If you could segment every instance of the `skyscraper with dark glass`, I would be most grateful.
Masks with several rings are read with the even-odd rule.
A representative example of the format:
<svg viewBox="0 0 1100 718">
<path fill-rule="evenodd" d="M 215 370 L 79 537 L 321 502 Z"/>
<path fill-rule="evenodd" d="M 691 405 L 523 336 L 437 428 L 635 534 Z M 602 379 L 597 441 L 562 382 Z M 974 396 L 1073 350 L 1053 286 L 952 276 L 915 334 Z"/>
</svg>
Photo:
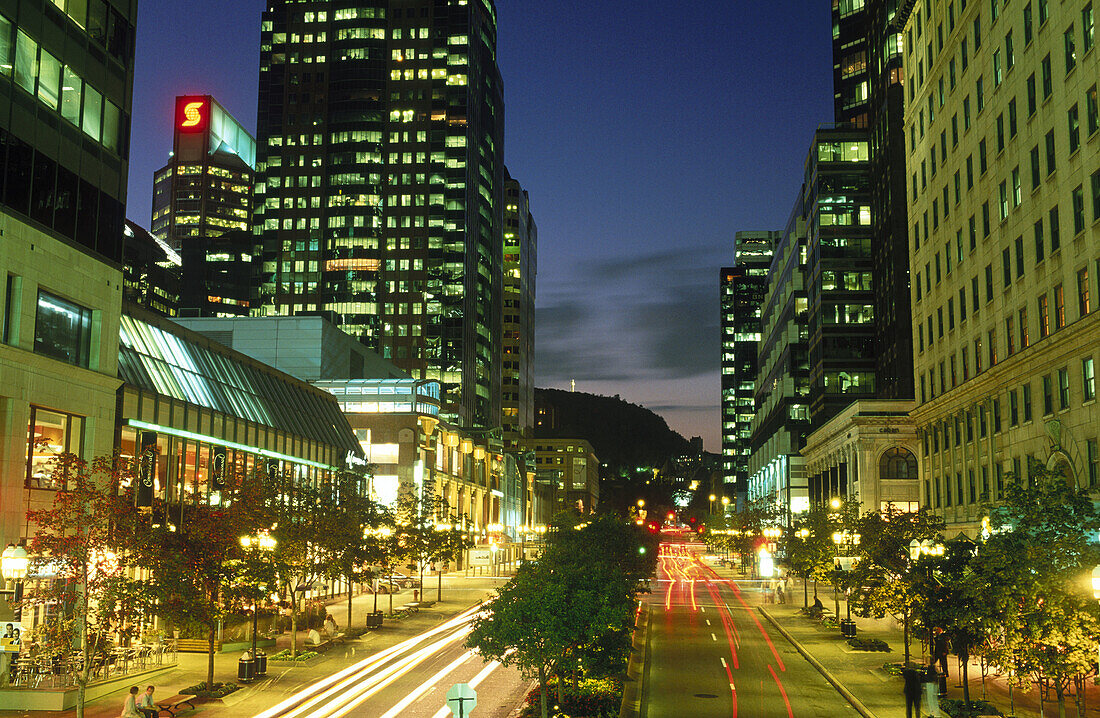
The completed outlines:
<svg viewBox="0 0 1100 718">
<path fill-rule="evenodd" d="M 906 198 L 905 142 L 903 122 L 904 102 L 902 25 L 912 4 L 897 0 L 841 0 L 833 3 L 832 16 L 835 121 L 866 130 L 869 142 L 870 202 L 873 240 L 871 250 L 874 312 L 876 396 L 888 399 L 912 399 L 914 395 L 913 370 L 913 347 L 909 277 L 908 224 Z"/>
<path fill-rule="evenodd" d="M 516 180 L 508 176 L 505 183 L 503 324 L 502 415 L 505 447 L 517 447 L 521 439 L 531 437 L 534 424 L 534 381 L 533 360 L 534 338 L 534 312 L 537 260 L 537 227 L 530 211 L 528 192 Z"/>
<path fill-rule="evenodd" d="M 496 427 L 501 423 L 501 312 L 503 233 L 503 88 L 496 62 L 496 16 L 492 0 L 394 0 L 366 2 L 269 0 L 262 24 L 258 126 L 258 173 L 254 230 L 261 244 L 261 314 L 331 313 L 339 325 L 418 378 L 440 381 L 443 416 L 469 426 Z"/>
<path fill-rule="evenodd" d="M 128 164 L 129 125 L 133 78 L 134 22 L 137 0 L 52 0 L 13 1 L 0 2 L 0 158 L 3 207 L 41 227 L 116 262 L 121 261 Z"/>
<path fill-rule="evenodd" d="M 154 173 L 151 233 L 172 248 L 182 260 L 182 289 L 179 299 L 179 311 L 182 316 L 247 316 L 255 303 L 256 290 L 253 284 L 255 246 L 251 229 L 256 151 L 255 139 L 209 94 L 176 97 L 174 118 L 173 147 L 168 164 Z"/>
<path fill-rule="evenodd" d="M 762 334 L 761 308 L 768 283 L 768 271 L 775 245 L 782 233 L 743 231 L 735 233 L 734 248 L 734 266 L 720 269 L 722 349 L 722 473 L 724 486 L 738 494 L 743 494 L 747 491 L 748 466 L 751 453 L 751 424 L 754 412 L 754 386 L 757 370 L 757 346 Z"/>
</svg>

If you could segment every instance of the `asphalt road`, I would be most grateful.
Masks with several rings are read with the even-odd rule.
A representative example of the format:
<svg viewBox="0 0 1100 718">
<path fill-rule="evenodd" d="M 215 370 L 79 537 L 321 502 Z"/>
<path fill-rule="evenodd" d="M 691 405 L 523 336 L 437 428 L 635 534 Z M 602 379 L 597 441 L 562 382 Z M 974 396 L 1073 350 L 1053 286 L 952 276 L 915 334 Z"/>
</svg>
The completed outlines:
<svg viewBox="0 0 1100 718">
<path fill-rule="evenodd" d="M 857 712 L 836 692 L 754 608 L 761 600 L 755 588 L 724 580 L 699 561 L 699 545 L 662 543 L 657 579 L 648 598 L 650 603 L 647 657 L 641 704 L 641 718 L 725 717 L 782 718 L 858 716 Z"/>
<path fill-rule="evenodd" d="M 476 718 L 506 718 L 519 704 L 530 682 L 523 678 L 516 669 L 485 661 L 462 646 L 469 624 L 472 610 L 388 649 L 370 654 L 362 660 L 296 692 L 274 707 L 256 714 L 255 718 L 339 718 L 343 716 L 382 718 L 442 718 L 451 714 L 445 706 L 447 690 L 457 683 L 469 683 L 477 692 Z"/>
</svg>

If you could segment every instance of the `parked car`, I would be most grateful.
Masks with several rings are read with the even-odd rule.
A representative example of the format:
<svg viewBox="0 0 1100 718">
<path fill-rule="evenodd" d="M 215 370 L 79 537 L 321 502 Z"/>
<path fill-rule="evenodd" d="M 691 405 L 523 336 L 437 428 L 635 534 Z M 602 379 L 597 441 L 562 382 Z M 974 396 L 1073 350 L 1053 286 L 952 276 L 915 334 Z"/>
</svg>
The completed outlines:
<svg viewBox="0 0 1100 718">
<path fill-rule="evenodd" d="M 392 574 L 380 577 L 380 581 L 384 584 L 389 584 L 405 588 L 421 588 L 421 582 L 419 577 L 411 576 L 395 570 Z"/>
</svg>

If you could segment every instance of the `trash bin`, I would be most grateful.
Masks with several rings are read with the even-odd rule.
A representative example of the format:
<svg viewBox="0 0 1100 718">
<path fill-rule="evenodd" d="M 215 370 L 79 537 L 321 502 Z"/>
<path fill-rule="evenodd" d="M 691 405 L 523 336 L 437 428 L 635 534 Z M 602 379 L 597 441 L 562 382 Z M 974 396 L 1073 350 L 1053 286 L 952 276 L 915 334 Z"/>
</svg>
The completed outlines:
<svg viewBox="0 0 1100 718">
<path fill-rule="evenodd" d="M 255 677 L 265 677 L 267 674 L 267 657 L 265 652 L 261 649 L 257 649 L 255 657 Z"/>
<path fill-rule="evenodd" d="M 252 682 L 255 677 L 255 662 L 250 652 L 245 651 L 238 662 L 238 680 L 245 683 Z"/>
<path fill-rule="evenodd" d="M 840 628 L 842 636 L 846 638 L 855 638 L 857 630 L 855 622 L 850 619 L 842 619 L 840 622 Z"/>
<path fill-rule="evenodd" d="M 383 611 L 376 611 L 367 614 L 367 628 L 373 629 L 381 627 L 383 622 Z"/>
</svg>

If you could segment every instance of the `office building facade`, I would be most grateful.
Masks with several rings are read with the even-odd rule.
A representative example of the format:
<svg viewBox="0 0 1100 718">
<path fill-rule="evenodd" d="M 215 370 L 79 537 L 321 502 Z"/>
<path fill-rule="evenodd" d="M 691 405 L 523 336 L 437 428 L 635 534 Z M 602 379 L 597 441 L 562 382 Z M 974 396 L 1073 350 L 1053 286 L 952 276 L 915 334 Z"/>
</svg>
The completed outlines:
<svg viewBox="0 0 1100 718">
<path fill-rule="evenodd" d="M 118 336 L 123 288 L 122 261 L 136 1 L 96 0 L 86 3 L 0 2 L 0 228 L 0 487 L 0 544 L 25 542 L 36 528 L 26 523 L 27 510 L 50 506 L 56 491 L 36 487 L 31 463 L 37 451 L 72 452 L 87 458 L 111 452 L 114 442 Z"/>
<path fill-rule="evenodd" d="M 809 426 L 809 392 L 808 328 L 806 282 L 808 252 L 807 243 L 807 220 L 800 200 L 795 206 L 781 235 L 775 244 L 768 274 L 768 283 L 761 306 L 761 338 L 757 345 L 757 374 L 754 386 L 754 414 L 751 426 L 748 477 L 745 498 L 748 503 L 768 502 L 777 507 L 785 518 L 808 507 L 808 492 L 803 461 L 799 453 Z"/>
<path fill-rule="evenodd" d="M 757 372 L 757 346 L 762 333 L 761 308 L 767 288 L 767 277 L 775 243 L 780 239 L 782 233 L 742 231 L 735 234 L 734 247 L 734 266 L 720 269 L 720 288 L 722 347 L 721 371 L 722 375 L 722 483 L 727 491 L 742 497 L 747 492 L 748 466 L 751 451 L 751 427 L 754 410 L 754 388 Z"/>
<path fill-rule="evenodd" d="M 534 313 L 537 263 L 537 227 L 530 211 L 528 194 L 517 181 L 508 176 L 505 185 L 504 241 L 504 257 L 502 400 L 503 435 L 506 448 L 517 447 L 522 439 L 531 437 L 534 424 Z"/>
<path fill-rule="evenodd" d="M 179 311 L 181 291 L 181 256 L 163 240 L 153 235 L 130 220 L 126 220 L 123 233 L 123 301 L 138 305 L 164 316 L 175 317 Z"/>
<path fill-rule="evenodd" d="M 263 14 L 258 125 L 260 171 L 254 229 L 261 244 L 261 313 L 276 314 L 327 311 L 337 315 L 340 326 L 419 379 L 440 382 L 443 414 L 463 425 L 500 426 L 503 185 L 503 88 L 496 62 L 496 9 L 489 0 L 468 3 L 374 2 L 349 8 L 338 2 L 297 3 L 271 0 Z"/>
<path fill-rule="evenodd" d="M 1097 101 L 1098 56 L 1092 3 L 1073 2 L 971 3 L 967 6 L 917 1 L 905 23 L 906 133 L 911 180 L 909 196 L 911 268 L 916 348 L 915 371 L 918 405 L 913 414 L 921 439 L 922 502 L 946 520 L 951 531 L 977 532 L 982 504 L 998 501 L 1012 476 L 1025 481 L 1036 464 L 1060 471 L 1082 488 L 1100 488 L 1100 410 L 1097 406 L 1095 367 L 1100 358 L 1100 316 L 1095 307 L 1100 287 L 1100 118 Z"/>
<path fill-rule="evenodd" d="M 869 149 L 865 131 L 845 128 L 818 129 L 807 160 L 800 204 L 805 215 L 808 253 L 807 284 L 810 380 L 809 412 L 811 425 L 818 427 L 857 398 L 873 395 L 876 389 L 875 338 L 872 260 L 855 252 L 873 243 L 872 213 L 870 203 Z"/>
<path fill-rule="evenodd" d="M 873 272 L 874 331 L 876 374 L 875 395 L 886 399 L 907 400 L 913 398 L 911 319 L 909 292 L 908 233 L 905 150 L 903 129 L 904 93 L 902 66 L 904 3 L 893 0 L 843 0 L 832 7 L 835 122 L 865 130 L 869 144 L 869 193 L 873 242 L 869 248 Z"/>
<path fill-rule="evenodd" d="M 189 95 L 176 97 L 173 127 L 173 147 L 168 164 L 154 173 L 151 232 L 181 257 L 183 278 L 179 313 L 188 316 L 248 316 L 255 303 L 253 256 L 256 248 L 251 232 L 256 151 L 255 139 L 210 95 Z"/>
</svg>

